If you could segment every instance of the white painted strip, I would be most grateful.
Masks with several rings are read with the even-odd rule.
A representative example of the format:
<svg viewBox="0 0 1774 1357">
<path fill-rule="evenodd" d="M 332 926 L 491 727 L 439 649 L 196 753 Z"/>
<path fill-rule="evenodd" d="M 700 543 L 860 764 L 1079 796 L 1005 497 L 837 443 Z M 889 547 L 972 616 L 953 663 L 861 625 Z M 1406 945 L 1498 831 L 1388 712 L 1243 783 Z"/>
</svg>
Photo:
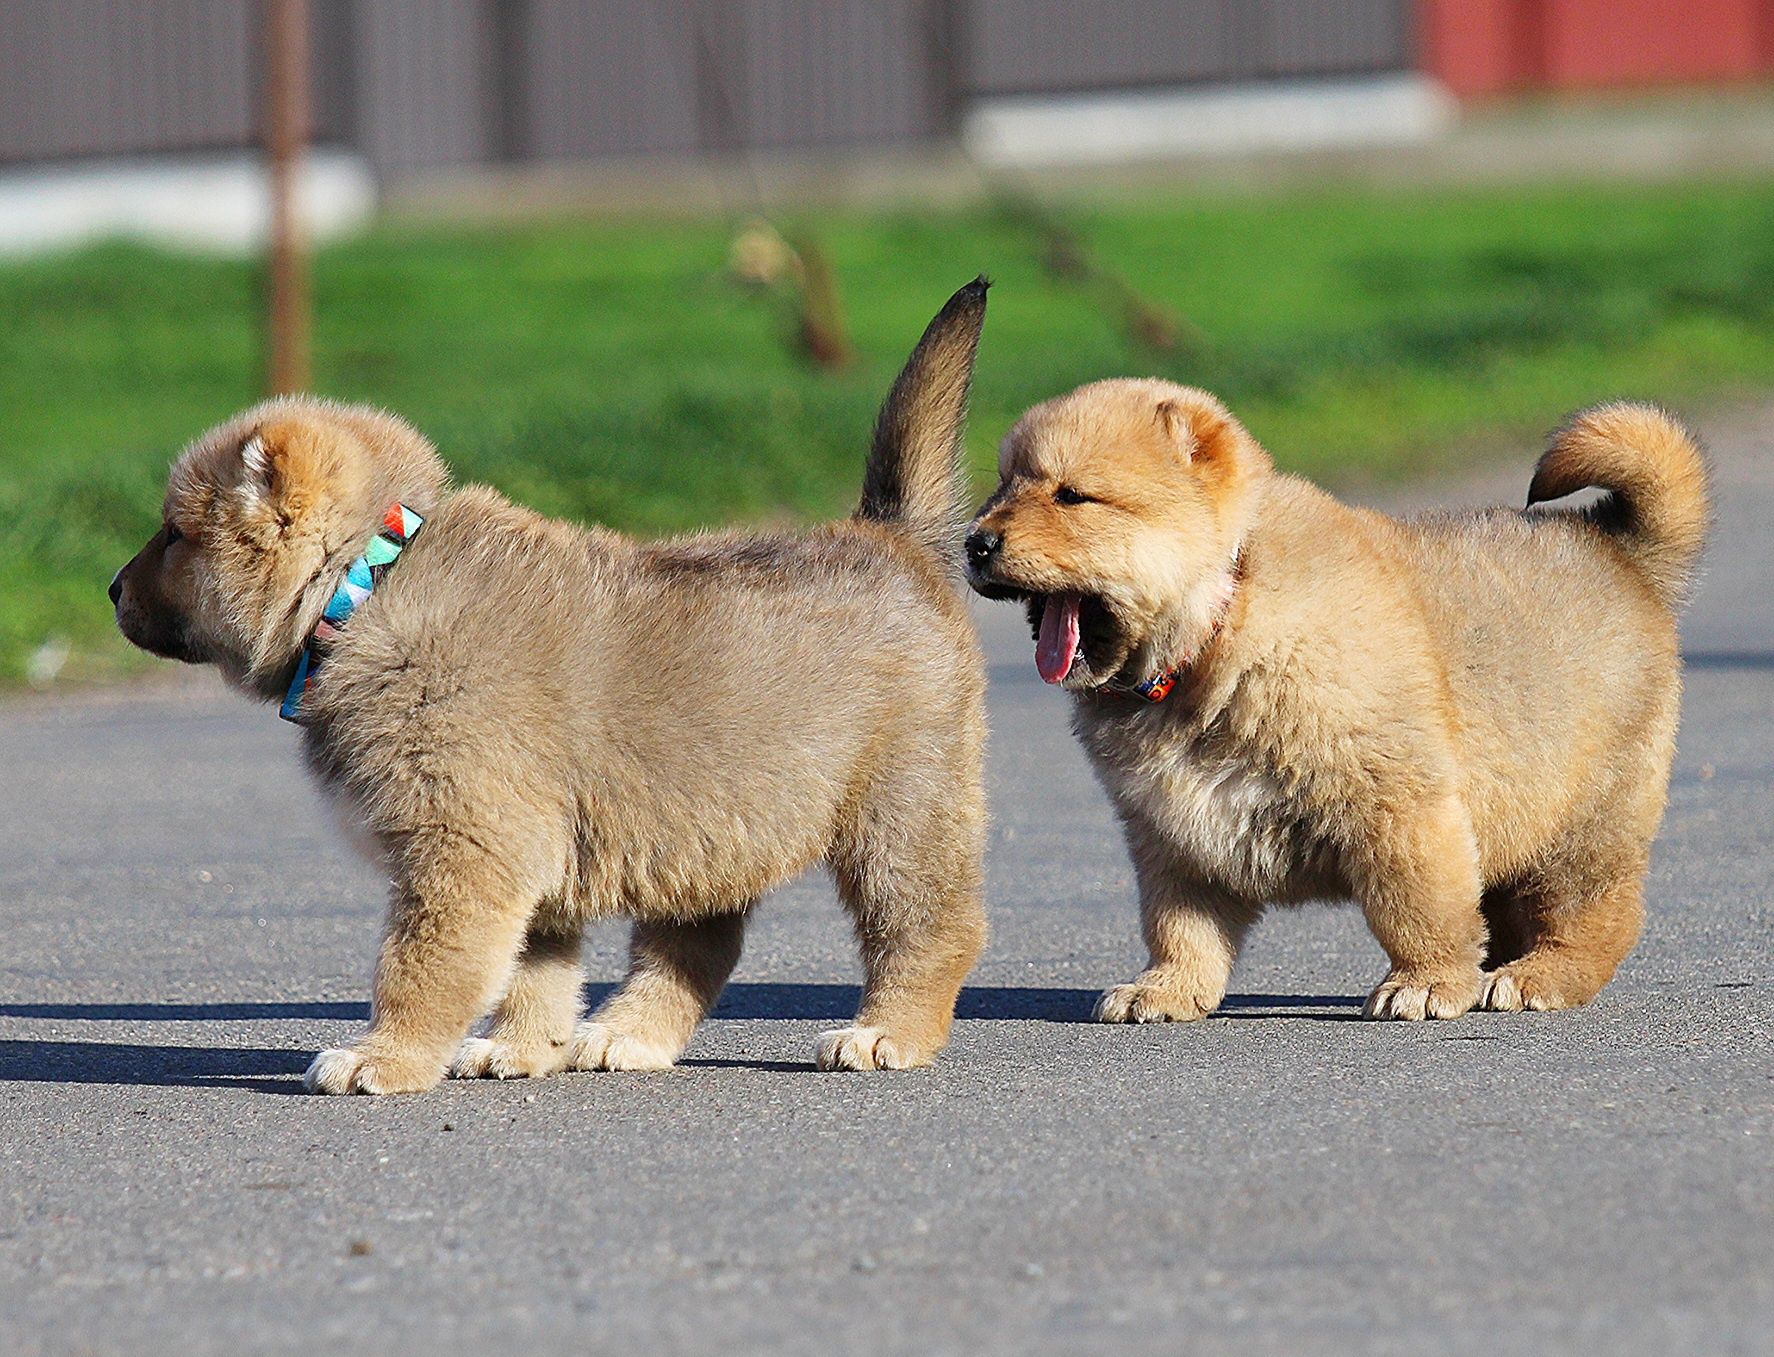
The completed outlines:
<svg viewBox="0 0 1774 1357">
<path fill-rule="evenodd" d="M 1416 74 L 1388 74 L 1359 78 L 1052 96 L 1019 96 L 983 100 L 966 113 L 963 126 L 964 145 L 974 157 L 986 163 L 1048 166 L 1198 155 L 1233 155 L 1270 151 L 1422 144 L 1446 134 L 1454 124 L 1458 106 L 1438 83 Z"/>
<path fill-rule="evenodd" d="M 99 238 L 126 236 L 202 250 L 243 253 L 263 243 L 270 223 L 267 171 L 257 156 L 244 153 L 218 156 L 117 160 L 0 171 L 0 254 L 59 248 Z M 298 182 L 298 204 L 306 230 L 313 239 L 328 239 L 361 228 L 375 211 L 376 186 L 367 164 L 359 155 L 320 150 L 306 157 Z"/>
</svg>

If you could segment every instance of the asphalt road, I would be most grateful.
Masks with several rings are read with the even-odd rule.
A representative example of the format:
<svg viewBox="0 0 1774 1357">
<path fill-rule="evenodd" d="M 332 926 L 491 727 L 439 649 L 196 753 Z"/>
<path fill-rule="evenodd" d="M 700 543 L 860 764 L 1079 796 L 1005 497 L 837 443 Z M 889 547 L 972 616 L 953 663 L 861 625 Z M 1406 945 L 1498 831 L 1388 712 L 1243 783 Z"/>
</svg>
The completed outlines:
<svg viewBox="0 0 1774 1357">
<path fill-rule="evenodd" d="M 381 902 L 379 882 L 347 852 L 299 770 L 291 728 L 203 681 L 83 700 L 13 700 L 0 716 L 0 1353 L 606 1351 L 1386 1353 L 1774 1352 L 1774 552 L 1774 409 L 1715 426 L 1722 529 L 1687 629 L 1689 692 L 1669 815 L 1654 864 L 1648 934 L 1611 988 L 1588 1010 L 1406 1026 L 1357 1019 L 1383 958 L 1348 906 L 1276 914 L 1259 927 L 1222 1016 L 1190 1027 L 1102 1028 L 1084 1021 L 1099 988 L 1132 975 L 1139 959 L 1130 873 L 1101 798 L 1064 729 L 1063 700 L 1037 681 L 1026 636 L 1008 610 L 982 612 L 993 660 L 991 947 L 962 1000 L 953 1044 L 932 1072 L 821 1076 L 809 1066 L 816 1032 L 851 1014 L 857 968 L 841 914 L 823 880 L 800 882 L 768 902 L 723 1002 L 676 1072 L 452 1084 L 418 1099 L 313 1099 L 299 1093 L 308 1056 L 361 1026 Z M 598 933 L 589 962 L 600 984 L 619 974 L 621 930 Z M 1527 454 L 1494 484 L 1514 501 L 1527 483 Z"/>
</svg>

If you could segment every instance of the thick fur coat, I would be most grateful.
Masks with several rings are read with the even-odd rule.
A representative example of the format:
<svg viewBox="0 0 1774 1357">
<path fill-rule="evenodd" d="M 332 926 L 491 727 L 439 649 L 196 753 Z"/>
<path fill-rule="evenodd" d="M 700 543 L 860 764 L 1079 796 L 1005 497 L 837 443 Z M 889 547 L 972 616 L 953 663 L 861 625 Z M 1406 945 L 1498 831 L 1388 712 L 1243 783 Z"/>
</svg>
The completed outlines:
<svg viewBox="0 0 1774 1357">
<path fill-rule="evenodd" d="M 394 885 L 367 1033 L 353 1047 L 321 1053 L 307 1074 L 314 1091 L 379 1093 L 427 1089 L 445 1075 L 541 1076 L 563 1069 L 655 1069 L 673 1064 L 735 965 L 748 912 L 763 893 L 817 862 L 829 867 L 859 936 L 866 982 L 857 1022 L 820 1039 L 821 1068 L 899 1068 L 927 1064 L 946 1041 L 959 987 L 981 948 L 983 666 L 957 574 L 957 454 L 986 289 L 978 282 L 954 296 L 918 345 L 883 409 L 856 516 L 800 534 L 715 533 L 653 544 L 546 519 L 484 488 L 451 489 L 443 465 L 421 435 L 389 414 L 306 399 L 272 401 L 197 439 L 173 469 L 162 529 L 120 573 L 112 592 L 124 635 L 158 654 L 217 665 L 249 694 L 279 698 L 338 580 L 395 501 L 423 514 L 425 525 L 334 641 L 299 711 L 307 760 L 348 824 L 387 867 Z M 581 930 L 615 914 L 635 921 L 629 977 L 596 1013 L 581 1021 Z M 490 1007 L 486 1036 L 463 1037 Z"/>
<path fill-rule="evenodd" d="M 1121 818 L 1137 875 L 1149 968 L 1103 995 L 1097 1015 L 1112 1022 L 1198 1018 L 1221 1003 L 1242 939 L 1267 905 L 1341 896 L 1356 898 L 1392 966 L 1366 1004 L 1370 1017 L 1454 1017 L 1474 1007 L 1552 1009 L 1589 1001 L 1637 940 L 1649 849 L 1663 810 L 1679 709 L 1680 671 L 1675 618 L 1702 544 L 1708 514 L 1703 466 L 1691 436 L 1658 409 L 1622 403 L 1582 412 L 1556 434 L 1534 477 L 1528 508 L 1400 520 L 1343 505 L 1304 481 L 1277 473 L 1253 439 L 1211 395 L 1161 381 L 1104 381 L 1032 409 L 1003 440 L 1000 486 L 976 519 L 966 548 L 976 589 L 1029 606 L 1042 673 L 1073 693 L 1074 726 Z M 1588 509 L 1531 507 L 1591 486 L 1605 493 Z M 1145 701 L 1136 686 L 1173 668 L 1179 677 L 1168 698 Z"/>
</svg>

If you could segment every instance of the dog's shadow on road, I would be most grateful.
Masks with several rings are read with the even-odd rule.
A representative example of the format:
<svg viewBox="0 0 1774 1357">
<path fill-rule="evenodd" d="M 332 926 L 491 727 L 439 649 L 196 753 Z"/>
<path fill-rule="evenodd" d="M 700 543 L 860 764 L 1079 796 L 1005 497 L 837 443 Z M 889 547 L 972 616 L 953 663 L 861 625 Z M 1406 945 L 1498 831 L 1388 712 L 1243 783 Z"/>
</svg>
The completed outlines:
<svg viewBox="0 0 1774 1357">
<path fill-rule="evenodd" d="M 172 1087 L 230 1087 L 268 1093 L 302 1092 L 301 1076 L 314 1054 L 293 1044 L 287 1048 L 16 1038 L 0 1038 L 0 1082 L 51 1083 Z M 0 1003 L 0 1018 L 125 1023 L 241 1022 L 287 1020 L 368 1021 L 369 1005 L 358 1002 L 136 1003 Z"/>
<path fill-rule="evenodd" d="M 235 1088 L 267 1093 L 297 1093 L 318 1038 L 337 1039 L 340 1033 L 292 1035 L 290 1047 L 193 1045 L 0 1037 L 0 1082 Z M 300 1021 L 361 1024 L 368 1021 L 369 1005 L 359 1002 L 171 1003 L 0 1003 L 0 1019 L 143 1023 Z M 752 982 L 729 985 L 711 1015 L 714 1020 L 813 1020 L 843 1024 L 854 1016 L 861 995 L 858 986 L 826 983 Z M 1094 989 L 970 985 L 961 992 L 956 1011 L 958 1020 L 1088 1022 L 1099 991 Z M 1229 995 L 1217 1016 L 1230 1018 L 1291 1017 L 1319 1020 L 1356 1018 L 1361 1000 L 1352 996 Z M 783 1063 L 691 1059 L 685 1065 L 743 1065 L 749 1068 L 784 1069 Z M 586 1001 L 594 1007 L 614 990 L 613 984 L 588 985 Z"/>
<path fill-rule="evenodd" d="M 269 1093 L 301 1092 L 301 1075 L 313 1056 L 308 1052 L 262 1048 L 158 1045 L 107 1042 L 0 1039 L 0 1082 L 56 1083 L 171 1087 L 231 1087 Z"/>
<path fill-rule="evenodd" d="M 853 985 L 810 983 L 749 983 L 728 986 L 710 1017 L 717 1019 L 812 1019 L 846 1023 L 856 1014 L 861 990 Z M 1100 989 L 973 985 L 962 989 L 956 1007 L 956 1019 L 1090 1023 Z M 1214 1016 L 1218 1018 L 1304 1018 L 1314 1020 L 1343 1020 L 1357 1017 L 1364 1000 L 1355 996 L 1252 994 L 1228 995 Z M 587 994 L 592 1003 L 600 1002 L 613 986 L 591 986 Z"/>
</svg>

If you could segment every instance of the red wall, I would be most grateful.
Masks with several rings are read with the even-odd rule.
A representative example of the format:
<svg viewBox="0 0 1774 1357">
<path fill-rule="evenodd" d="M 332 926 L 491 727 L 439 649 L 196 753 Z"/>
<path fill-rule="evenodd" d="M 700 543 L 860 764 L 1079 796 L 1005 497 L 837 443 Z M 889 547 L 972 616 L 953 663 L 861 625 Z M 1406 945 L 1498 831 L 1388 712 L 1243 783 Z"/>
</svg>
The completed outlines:
<svg viewBox="0 0 1774 1357">
<path fill-rule="evenodd" d="M 1463 97 L 1538 88 L 1590 88 L 1749 80 L 1774 75 L 1774 0 L 1418 0 L 1422 66 Z"/>
</svg>

